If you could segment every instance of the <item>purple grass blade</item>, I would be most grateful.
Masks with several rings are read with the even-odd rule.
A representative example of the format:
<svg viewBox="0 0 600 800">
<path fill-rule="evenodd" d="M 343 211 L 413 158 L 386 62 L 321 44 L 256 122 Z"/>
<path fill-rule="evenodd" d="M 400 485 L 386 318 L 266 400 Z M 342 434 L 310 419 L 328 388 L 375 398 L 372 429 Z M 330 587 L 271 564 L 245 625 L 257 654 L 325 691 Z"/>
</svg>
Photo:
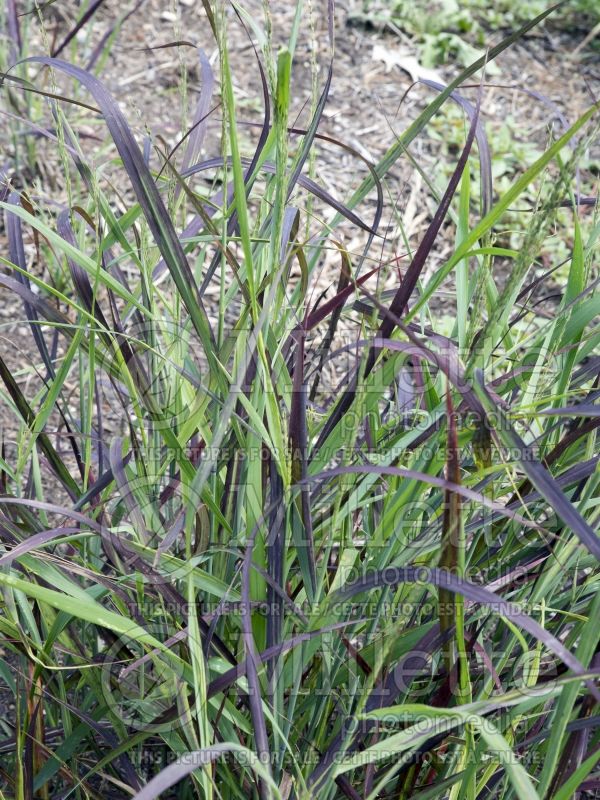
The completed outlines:
<svg viewBox="0 0 600 800">
<path fill-rule="evenodd" d="M 104 470 L 104 445 L 103 441 L 104 433 L 104 424 L 103 403 L 99 385 L 97 381 L 94 382 L 94 400 L 96 413 L 95 430 L 97 463 L 98 465 L 97 470 L 100 475 Z"/>
<path fill-rule="evenodd" d="M 318 348 L 317 354 L 318 356 L 315 366 L 315 375 L 309 396 L 309 400 L 313 403 L 316 398 L 324 364 L 328 358 L 342 312 L 343 305 L 339 305 L 333 310 L 330 317 L 326 333 Z M 341 258 L 340 273 L 337 288 L 337 296 L 346 289 L 351 282 L 351 268 L 349 256 L 345 250 L 341 245 L 337 245 Z M 306 318 L 304 325 L 306 328 Z M 308 375 L 306 379 L 308 383 Z"/>
<path fill-rule="evenodd" d="M 229 753 L 235 753 L 238 748 L 227 743 L 221 743 L 196 751 L 183 754 L 178 761 L 164 768 L 160 773 L 150 780 L 146 786 L 134 796 L 132 800 L 154 800 L 161 797 L 166 791 L 186 777 L 203 766 L 209 765 L 219 758 Z"/>
<path fill-rule="evenodd" d="M 14 560 L 19 558 L 23 555 L 59 537 L 74 534 L 81 530 L 77 527 L 59 527 L 37 533 L 19 544 L 0 557 L 0 566 L 10 566 Z"/>
<path fill-rule="evenodd" d="M 102 533 L 102 526 L 89 517 L 78 512 L 68 507 L 46 502 L 24 498 L 19 498 L 11 496 L 0 496 L 0 506 L 5 505 L 12 506 L 12 505 L 41 510 L 50 513 L 57 514 L 66 518 L 71 519 L 91 529 L 98 533 Z"/>
<path fill-rule="evenodd" d="M 321 306 L 313 310 L 306 318 L 301 327 L 306 331 L 310 331 L 319 324 L 327 317 L 334 312 L 342 308 L 346 301 L 357 289 L 360 286 L 379 271 L 380 267 L 376 267 L 356 280 L 352 282 L 340 291 L 332 298 Z"/>
<path fill-rule="evenodd" d="M 200 155 L 207 128 L 207 120 L 215 84 L 214 75 L 208 59 L 203 50 L 198 49 L 201 73 L 201 89 L 186 150 L 184 156 L 181 169 L 182 174 L 192 166 Z M 177 199 L 181 191 L 181 186 L 178 184 L 175 190 L 175 199 Z"/>
<path fill-rule="evenodd" d="M 104 472 L 102 472 L 98 478 L 77 501 L 72 510 L 78 511 L 90 503 L 105 489 L 115 480 L 111 467 Z M 133 454 L 130 452 L 124 457 L 122 462 L 124 466 L 128 464 Z"/>
<path fill-rule="evenodd" d="M 67 256 L 67 261 L 76 291 L 81 300 L 84 307 L 106 331 L 111 329 L 102 311 L 97 302 L 88 276 L 84 269 L 80 266 L 72 259 Z M 67 208 L 59 214 L 57 220 L 57 230 L 60 236 L 73 247 L 78 247 L 71 224 L 70 219 L 70 212 Z"/>
<path fill-rule="evenodd" d="M 88 22 L 95 14 L 100 7 L 104 2 L 104 0 L 94 0 L 88 7 L 77 23 L 73 27 L 59 45 L 53 49 L 51 53 L 52 57 L 57 57 L 68 45 L 78 33 Z"/>
<path fill-rule="evenodd" d="M 289 435 L 292 466 L 292 482 L 301 484 L 300 505 L 300 514 L 304 531 L 304 540 L 295 542 L 302 571 L 305 575 L 306 590 L 310 600 L 313 600 L 317 585 L 316 570 L 309 488 L 304 482 L 307 476 L 307 463 L 308 441 L 306 414 L 307 388 L 304 379 L 305 331 L 301 330 L 295 334 L 296 346 L 293 374 L 292 396 L 290 412 Z"/>
<path fill-rule="evenodd" d="M 22 41 L 19 20 L 19 16 L 16 4 L 16 0 L 6 0 L 7 31 L 10 40 L 9 53 L 9 61 L 13 64 L 17 61 L 20 56 L 22 49 Z"/>
<path fill-rule="evenodd" d="M 442 225 L 459 184 L 470 154 L 476 133 L 480 106 L 481 96 L 479 96 L 477 106 L 472 118 L 470 127 L 466 142 L 458 162 L 434 216 L 421 242 L 398 290 L 389 308 L 390 312 L 398 317 L 402 316 Z M 380 324 L 379 335 L 388 339 L 395 327 L 394 320 L 387 318 Z M 375 362 L 376 354 L 372 352 L 370 361 Z"/>
<path fill-rule="evenodd" d="M 35 707 L 29 721 L 25 738 L 25 748 L 23 756 L 23 792 L 24 800 L 35 800 L 34 789 L 34 775 L 36 755 L 35 751 L 39 749 L 38 737 L 36 734 L 36 724 L 42 704 L 40 697 L 35 704 Z"/>
<path fill-rule="evenodd" d="M 480 119 L 476 119 L 476 137 L 478 148 L 480 166 L 482 207 L 481 212 L 482 217 L 486 216 L 493 203 L 493 190 L 491 156 L 490 148 L 485 129 Z M 464 109 L 471 121 L 478 115 L 476 107 L 462 95 L 456 91 L 452 91 L 448 96 Z M 420 83 L 441 92 L 446 90 L 447 86 L 428 79 L 420 79 Z"/>
<path fill-rule="evenodd" d="M 600 417 L 600 405 L 596 405 L 583 403 L 554 409 L 546 409 L 538 410 L 536 413 L 549 416 L 564 416 L 586 418 L 593 418 Z"/>
<path fill-rule="evenodd" d="M 49 303 L 43 298 L 35 294 L 28 288 L 15 279 L 0 272 L 0 284 L 5 286 L 18 295 L 27 303 L 38 310 L 48 321 L 60 327 L 67 338 L 72 338 L 72 334 L 69 330 L 72 324 L 70 320 L 57 309 Z"/>
</svg>

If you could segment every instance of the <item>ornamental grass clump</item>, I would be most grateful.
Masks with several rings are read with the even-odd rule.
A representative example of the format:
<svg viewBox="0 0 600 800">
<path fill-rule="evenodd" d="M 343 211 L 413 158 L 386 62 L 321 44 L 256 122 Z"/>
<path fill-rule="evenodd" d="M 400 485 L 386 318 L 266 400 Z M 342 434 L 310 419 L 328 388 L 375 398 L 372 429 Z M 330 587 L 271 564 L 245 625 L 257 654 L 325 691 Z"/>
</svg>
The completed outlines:
<svg viewBox="0 0 600 800">
<path fill-rule="evenodd" d="M 140 135 L 97 74 L 118 30 L 114 24 L 83 66 L 64 59 L 70 42 L 90 25 L 99 2 L 89 5 L 70 34 L 47 55 L 31 52 L 24 26 L 34 23 L 7 3 L 2 85 L 4 140 L 2 295 L 26 326 L 19 344 L 31 358 L 0 357 L 4 431 L 0 467 L 0 698 L 6 709 L 0 735 L 2 798 L 412 798 L 566 798 L 593 796 L 598 784 L 599 501 L 598 212 L 579 192 L 585 154 L 597 136 L 597 105 L 549 137 L 546 149 L 500 194 L 494 184 L 485 125 L 486 65 L 545 18 L 548 11 L 516 31 L 445 86 L 426 81 L 427 104 L 375 164 L 358 148 L 321 132 L 335 67 L 333 6 L 328 6 L 329 61 L 304 128 L 295 122 L 297 42 L 307 18 L 299 3 L 287 45 L 275 53 L 271 30 L 235 4 L 232 19 L 206 0 L 201 24 L 212 28 L 218 64 L 199 51 L 201 88 L 190 123 L 175 145 Z M 450 102 L 465 114 L 465 137 L 440 194 L 428 183 L 435 206 L 416 242 L 408 237 L 402 259 L 384 258 L 394 169 L 403 162 L 428 177 L 410 147 Z M 263 124 L 249 127 L 239 109 L 227 32 L 232 25 L 246 25 L 252 48 L 246 51 L 262 88 Z M 319 172 L 319 147 L 336 147 L 355 163 L 357 180 L 345 198 Z M 520 248 L 507 247 L 498 231 L 527 197 L 535 203 L 520 213 Z M 61 183 L 40 188 L 37 148 L 54 154 Z M 570 252 L 564 263 L 541 263 L 547 240 L 559 237 Z M 217 150 L 206 152 L 208 127 L 222 132 Z M 324 264 L 337 275 L 324 282 Z"/>
</svg>

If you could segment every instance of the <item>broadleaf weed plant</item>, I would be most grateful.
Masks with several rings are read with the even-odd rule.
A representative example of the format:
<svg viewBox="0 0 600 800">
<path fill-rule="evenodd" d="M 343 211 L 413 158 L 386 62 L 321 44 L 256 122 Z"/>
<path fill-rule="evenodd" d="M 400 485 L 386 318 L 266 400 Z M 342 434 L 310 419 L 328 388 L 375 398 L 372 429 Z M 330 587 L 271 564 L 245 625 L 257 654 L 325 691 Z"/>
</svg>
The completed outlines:
<svg viewBox="0 0 600 800">
<path fill-rule="evenodd" d="M 31 52 L 34 17 L 8 1 L 2 50 L 4 247 L 0 276 L 3 298 L 26 323 L 30 359 L 0 358 L 4 428 L 0 466 L 0 679 L 6 714 L 0 724 L 1 798 L 420 798 L 562 798 L 596 796 L 599 753 L 597 708 L 600 522 L 598 211 L 577 196 L 576 170 L 598 132 L 596 105 L 550 140 L 544 152 L 500 195 L 492 184 L 489 147 L 481 123 L 485 66 L 546 16 L 528 22 L 445 86 L 427 87 L 431 100 L 376 163 L 320 130 L 335 69 L 334 4 L 298 6 L 284 47 L 269 14 L 203 0 L 202 24 L 213 30 L 216 62 L 200 52 L 201 91 L 187 130 L 173 148 L 160 138 L 141 138 L 98 75 L 126 15 L 144 13 L 141 2 L 112 23 L 84 63 L 66 58 L 93 22 L 97 4 L 88 4 L 65 41 Z M 416 246 L 407 245 L 400 272 L 382 255 L 392 169 L 403 161 L 423 171 L 410 148 L 450 99 L 465 111 L 465 136 L 443 193 Z M 294 118 L 296 45 L 303 30 L 316 42 L 313 13 L 326 13 L 330 52 L 323 86 L 313 63 L 310 117 L 303 127 Z M 263 122 L 251 129 L 239 109 L 228 29 L 244 28 L 262 94 Z M 359 184 L 343 198 L 319 176 L 319 146 L 336 146 L 355 161 Z M 520 249 L 502 246 L 495 233 L 526 191 L 537 198 L 533 212 L 525 212 Z M 548 268 L 537 257 L 547 237 L 562 237 L 569 259 Z M 36 149 L 43 146 L 62 176 L 56 199 L 43 178 Z M 205 152 L 207 126 L 221 127 L 220 149 Z M 320 278 L 324 262 L 335 263 L 338 276 L 331 285 Z M 453 331 L 438 331 L 440 312 L 455 319 Z M 451 249 L 429 269 L 450 229 Z M 79 128 L 93 124 L 93 152 Z M 46 6 L 32 9 L 44 30 Z M 391 219 L 403 228 L 395 201 Z"/>
</svg>

